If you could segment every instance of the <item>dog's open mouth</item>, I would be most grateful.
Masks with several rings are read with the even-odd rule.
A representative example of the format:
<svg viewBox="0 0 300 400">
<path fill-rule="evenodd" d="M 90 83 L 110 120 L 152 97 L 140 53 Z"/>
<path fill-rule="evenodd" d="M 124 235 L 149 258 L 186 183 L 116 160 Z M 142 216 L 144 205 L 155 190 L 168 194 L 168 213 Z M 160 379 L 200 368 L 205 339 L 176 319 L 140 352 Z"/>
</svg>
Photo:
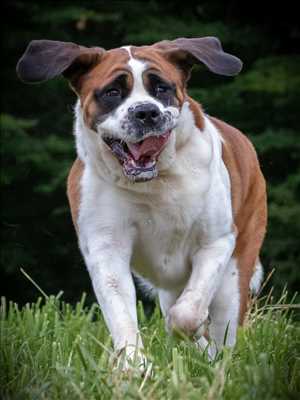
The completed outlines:
<svg viewBox="0 0 300 400">
<path fill-rule="evenodd" d="M 123 168 L 123 171 L 126 177 L 133 181 L 138 182 L 150 180 L 156 177 L 158 173 L 156 165 L 158 157 L 160 154 L 169 138 L 171 131 L 168 131 L 163 134 L 158 136 L 151 136 L 141 141 L 135 143 L 122 141 L 122 140 L 106 136 L 103 138 L 104 142 L 108 145 L 114 155 L 116 156 Z"/>
</svg>

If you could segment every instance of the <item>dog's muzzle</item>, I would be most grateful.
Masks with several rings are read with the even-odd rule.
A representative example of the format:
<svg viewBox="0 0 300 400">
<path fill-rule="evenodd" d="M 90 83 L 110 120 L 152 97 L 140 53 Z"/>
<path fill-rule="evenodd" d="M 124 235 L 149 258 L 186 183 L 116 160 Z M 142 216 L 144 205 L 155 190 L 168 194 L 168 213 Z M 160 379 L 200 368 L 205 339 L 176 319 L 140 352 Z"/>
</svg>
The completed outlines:
<svg viewBox="0 0 300 400">
<path fill-rule="evenodd" d="M 127 121 L 126 122 L 128 134 L 126 136 L 126 141 L 109 136 L 104 136 L 103 139 L 122 166 L 124 174 L 130 181 L 139 182 L 150 180 L 156 177 L 158 173 L 156 164 L 159 156 L 166 144 L 170 136 L 174 124 L 172 120 L 170 112 L 162 113 L 155 104 L 147 102 L 148 103 L 137 103 L 128 109 Z"/>
</svg>

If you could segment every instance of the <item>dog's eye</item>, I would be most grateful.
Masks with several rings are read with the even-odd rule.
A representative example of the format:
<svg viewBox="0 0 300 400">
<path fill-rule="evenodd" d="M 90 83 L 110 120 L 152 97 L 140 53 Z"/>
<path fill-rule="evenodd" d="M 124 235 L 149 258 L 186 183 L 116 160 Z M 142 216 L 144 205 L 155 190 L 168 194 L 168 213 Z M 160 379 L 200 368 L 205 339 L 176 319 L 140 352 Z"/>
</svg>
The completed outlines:
<svg viewBox="0 0 300 400">
<path fill-rule="evenodd" d="M 159 94 L 163 94 L 169 91 L 170 89 L 170 87 L 168 85 L 164 84 L 160 83 L 162 84 L 158 84 L 156 87 L 156 93 Z"/>
<path fill-rule="evenodd" d="M 119 89 L 115 88 L 110 88 L 106 90 L 104 94 L 106 95 L 104 96 L 111 97 L 116 97 L 121 96 L 121 91 Z"/>
</svg>

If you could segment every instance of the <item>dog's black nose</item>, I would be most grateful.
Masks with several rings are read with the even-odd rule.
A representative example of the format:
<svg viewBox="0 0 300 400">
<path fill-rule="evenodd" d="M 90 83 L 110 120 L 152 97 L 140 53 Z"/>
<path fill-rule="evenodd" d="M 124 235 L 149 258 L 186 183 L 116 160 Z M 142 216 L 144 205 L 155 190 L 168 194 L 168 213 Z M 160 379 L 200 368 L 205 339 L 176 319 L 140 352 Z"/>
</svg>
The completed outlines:
<svg viewBox="0 0 300 400">
<path fill-rule="evenodd" d="M 144 103 L 136 106 L 130 110 L 132 114 L 132 116 L 138 124 L 142 125 L 146 127 L 156 126 L 160 120 L 161 118 L 161 114 L 159 108 L 155 104 L 149 103 Z"/>
</svg>

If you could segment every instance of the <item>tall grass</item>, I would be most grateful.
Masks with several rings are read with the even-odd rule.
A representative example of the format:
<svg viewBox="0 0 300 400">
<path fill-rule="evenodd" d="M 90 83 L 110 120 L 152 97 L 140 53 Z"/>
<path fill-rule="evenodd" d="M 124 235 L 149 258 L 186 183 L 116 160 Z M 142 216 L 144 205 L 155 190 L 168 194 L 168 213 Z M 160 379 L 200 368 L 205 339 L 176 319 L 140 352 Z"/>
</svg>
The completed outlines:
<svg viewBox="0 0 300 400">
<path fill-rule="evenodd" d="M 224 350 L 214 362 L 209 362 L 206 355 L 201 353 L 189 341 L 180 341 L 167 335 L 164 329 L 164 323 L 157 307 L 151 318 L 147 320 L 140 303 L 138 308 L 140 325 L 148 359 L 153 363 L 153 372 L 141 376 L 137 373 L 123 374 L 113 368 L 111 342 L 98 306 L 85 307 L 85 296 L 73 307 L 60 299 L 61 295 L 46 298 L 20 308 L 15 304 L 2 298 L 1 307 L 0 338 L 0 382 L 2 399 L 38 400 L 49 399 L 174 399 L 237 400 L 300 399 L 300 327 L 292 318 L 291 307 L 299 307 L 285 304 L 287 297 L 286 291 L 278 302 L 273 302 L 271 296 L 254 302 L 245 327 L 239 331 L 237 345 L 234 351 Z"/>
</svg>

